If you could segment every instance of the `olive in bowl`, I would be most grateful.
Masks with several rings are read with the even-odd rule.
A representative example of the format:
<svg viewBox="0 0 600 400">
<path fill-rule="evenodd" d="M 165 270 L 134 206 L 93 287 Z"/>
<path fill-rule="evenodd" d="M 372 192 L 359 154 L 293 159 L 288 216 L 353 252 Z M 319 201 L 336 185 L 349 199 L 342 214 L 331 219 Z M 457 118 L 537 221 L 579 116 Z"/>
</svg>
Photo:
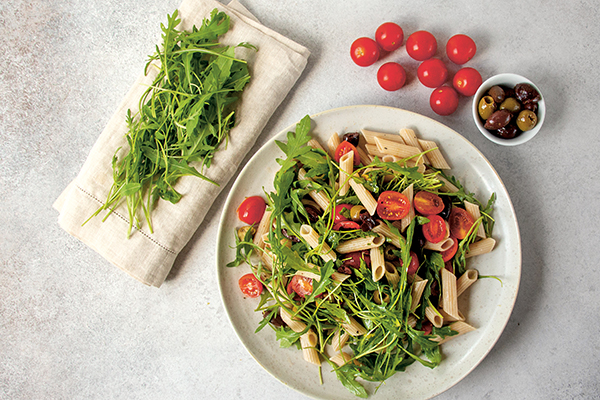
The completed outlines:
<svg viewBox="0 0 600 400">
<path fill-rule="evenodd" d="M 516 74 L 506 73 L 493 76 L 481 84 L 474 97 L 472 111 L 474 120 L 481 133 L 487 138 L 493 142 L 501 145 L 510 146 L 518 145 L 526 142 L 535 136 L 542 126 L 545 116 L 546 109 L 544 99 L 536 85 L 526 78 Z"/>
</svg>

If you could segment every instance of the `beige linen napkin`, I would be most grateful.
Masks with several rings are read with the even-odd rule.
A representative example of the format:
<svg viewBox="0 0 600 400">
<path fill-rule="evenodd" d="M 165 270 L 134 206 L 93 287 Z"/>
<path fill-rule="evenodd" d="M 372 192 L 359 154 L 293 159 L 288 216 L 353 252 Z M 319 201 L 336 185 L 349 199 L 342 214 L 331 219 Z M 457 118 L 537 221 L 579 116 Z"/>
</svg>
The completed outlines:
<svg viewBox="0 0 600 400">
<path fill-rule="evenodd" d="M 199 26 L 215 7 L 227 13 L 231 19 L 231 30 L 220 39 L 223 44 L 235 45 L 241 42 L 248 42 L 258 47 L 258 51 L 241 48 L 236 49 L 236 56 L 248 61 L 251 79 L 242 96 L 236 115 L 237 125 L 231 130 L 229 141 L 216 154 L 209 169 L 203 170 L 204 174 L 221 185 L 214 185 L 195 177 L 182 177 L 175 189 L 184 195 L 177 205 L 160 199 L 152 214 L 154 233 L 150 232 L 144 220 L 140 229 L 133 231 L 130 238 L 126 238 L 128 219 L 125 204 L 120 207 L 103 222 L 104 213 L 83 224 L 104 202 L 112 183 L 111 161 L 115 151 L 121 146 L 128 149 L 125 137 L 127 130 L 125 116 L 128 109 L 137 112 L 139 98 L 155 77 L 141 75 L 130 90 L 94 145 L 79 174 L 53 204 L 60 214 L 58 220 L 62 228 L 85 243 L 111 262 L 145 284 L 160 287 L 169 272 L 177 255 L 196 231 L 214 200 L 233 175 L 271 116 L 298 79 L 306 65 L 309 54 L 307 49 L 262 25 L 237 0 L 227 5 L 212 0 L 184 0 L 179 9 L 181 23 L 178 28 L 188 30 L 194 25 Z"/>
</svg>

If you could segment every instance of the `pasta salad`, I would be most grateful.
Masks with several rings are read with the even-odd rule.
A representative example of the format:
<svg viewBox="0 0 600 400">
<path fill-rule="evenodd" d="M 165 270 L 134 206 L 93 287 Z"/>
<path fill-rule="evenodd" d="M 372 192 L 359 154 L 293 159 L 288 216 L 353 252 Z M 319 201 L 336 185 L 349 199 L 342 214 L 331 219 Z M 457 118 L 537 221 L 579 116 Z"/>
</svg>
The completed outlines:
<svg viewBox="0 0 600 400">
<path fill-rule="evenodd" d="M 484 205 L 449 174 L 450 166 L 435 142 L 421 139 L 411 129 L 403 129 L 396 135 L 366 130 L 331 136 L 325 147 L 310 136 L 311 119 L 306 115 L 287 136 L 287 143 L 275 141 L 286 157 L 277 160 L 281 167 L 274 177 L 274 191 L 266 194 L 266 202 L 246 201 L 237 209 L 241 220 L 251 214 L 253 224 L 238 228 L 236 235 L 236 258 L 227 267 L 248 265 L 251 271 L 239 280 L 240 290 L 248 297 L 260 297 L 256 309 L 263 317 L 257 328 L 257 332 L 268 325 L 273 329 L 281 347 L 295 346 L 301 350 L 305 360 L 320 367 L 323 362 L 330 364 L 342 384 L 356 396 L 367 397 L 367 392 L 360 380 L 382 382 L 416 362 L 433 369 L 442 362 L 441 344 L 474 329 L 458 308 L 458 297 L 478 279 L 478 272 L 467 267 L 467 258 L 491 251 L 496 243 L 491 235 L 494 223 L 491 213 L 495 194 Z M 260 211 L 249 208 L 248 204 L 260 204 Z"/>
</svg>

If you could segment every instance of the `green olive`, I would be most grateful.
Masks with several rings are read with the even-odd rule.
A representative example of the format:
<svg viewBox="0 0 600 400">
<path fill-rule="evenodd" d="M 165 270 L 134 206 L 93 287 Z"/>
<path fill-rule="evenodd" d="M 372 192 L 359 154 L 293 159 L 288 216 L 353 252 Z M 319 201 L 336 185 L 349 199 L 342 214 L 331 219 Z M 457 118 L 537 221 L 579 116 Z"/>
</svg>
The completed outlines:
<svg viewBox="0 0 600 400">
<path fill-rule="evenodd" d="M 505 109 L 512 113 L 518 113 L 521 109 L 521 104 L 513 97 L 509 97 L 504 100 L 501 104 L 499 108 L 501 110 Z"/>
<path fill-rule="evenodd" d="M 397 257 L 394 253 L 397 249 L 396 247 L 390 244 L 386 244 L 383 250 L 385 260 L 391 261 L 392 260 L 396 259 Z"/>
<path fill-rule="evenodd" d="M 528 131 L 532 129 L 536 126 L 537 122 L 537 116 L 533 111 L 529 110 L 524 110 L 519 113 L 516 121 L 518 128 L 522 131 Z"/>
<path fill-rule="evenodd" d="M 487 120 L 496 109 L 497 108 L 496 104 L 491 96 L 485 96 L 481 98 L 481 99 L 478 106 L 478 111 L 480 116 L 483 120 Z"/>
<path fill-rule="evenodd" d="M 254 227 L 250 226 L 243 226 L 237 230 L 237 233 L 240 240 L 244 241 L 246 233 L 250 230 L 251 230 L 251 234 L 253 237 L 256 231 Z"/>
<path fill-rule="evenodd" d="M 360 221 L 360 214 L 362 210 L 366 210 L 364 209 L 366 208 L 360 205 L 356 205 L 352 207 L 350 211 L 350 216 L 352 220 L 356 222 Z"/>
</svg>

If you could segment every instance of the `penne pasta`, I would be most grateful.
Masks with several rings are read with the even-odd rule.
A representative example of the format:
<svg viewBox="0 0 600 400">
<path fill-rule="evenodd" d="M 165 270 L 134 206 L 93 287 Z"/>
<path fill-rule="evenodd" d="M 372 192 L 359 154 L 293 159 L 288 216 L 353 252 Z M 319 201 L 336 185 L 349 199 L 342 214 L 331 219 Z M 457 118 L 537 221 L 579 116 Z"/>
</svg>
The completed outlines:
<svg viewBox="0 0 600 400">
<path fill-rule="evenodd" d="M 342 156 L 339 163 L 340 168 L 339 179 L 339 196 L 345 196 L 349 190 L 350 186 L 348 177 L 353 173 L 354 165 L 354 152 L 350 151 Z"/>
<path fill-rule="evenodd" d="M 444 323 L 451 322 L 460 321 L 464 321 L 465 319 L 464 315 L 459 310 L 458 313 L 459 318 L 456 318 L 447 314 L 444 310 L 440 308 L 438 311 L 442 315 L 444 322 Z"/>
<path fill-rule="evenodd" d="M 332 339 L 332 345 L 333 351 L 338 352 L 344 347 L 346 343 L 350 336 L 347 332 L 341 329 L 337 329 Z"/>
<path fill-rule="evenodd" d="M 465 209 L 476 222 L 479 219 L 481 215 L 479 206 L 475 204 L 469 202 L 465 200 L 464 202 L 465 208 Z M 483 224 L 480 223 L 478 227 L 477 233 L 477 237 L 484 239 L 486 238 L 485 230 L 484 229 Z"/>
<path fill-rule="evenodd" d="M 442 327 L 443 323 L 443 318 L 436 309 L 430 306 L 428 306 L 425 310 L 425 315 L 428 320 L 432 323 L 432 325 L 438 328 Z"/>
<path fill-rule="evenodd" d="M 381 158 L 390 154 L 380 151 L 376 144 L 366 144 L 365 146 L 365 150 L 367 151 L 370 156 L 375 157 L 375 156 Z"/>
<path fill-rule="evenodd" d="M 342 328 L 346 331 L 349 335 L 354 337 L 363 335 L 367 333 L 367 330 L 359 323 L 352 317 L 349 317 L 350 321 L 350 323 L 341 323 Z"/>
<path fill-rule="evenodd" d="M 404 144 L 403 138 L 400 135 L 387 133 L 378 132 L 365 129 L 361 129 L 362 134 L 368 144 L 376 144 L 375 139 L 377 137 L 392 141 L 396 141 L 396 142 Z"/>
<path fill-rule="evenodd" d="M 373 300 L 376 304 L 380 305 L 384 303 L 388 303 L 390 301 L 390 297 L 388 294 L 384 294 L 383 298 L 379 290 L 375 290 L 373 293 Z"/>
<path fill-rule="evenodd" d="M 378 137 L 374 137 L 375 143 L 379 151 L 384 154 L 397 156 L 403 159 L 412 158 L 416 156 L 421 153 L 421 149 L 401 143 L 384 139 Z"/>
<path fill-rule="evenodd" d="M 400 129 L 399 134 L 402 138 L 405 144 L 418 148 L 422 152 L 423 150 L 415 133 L 413 129 Z M 421 155 L 424 164 L 430 165 L 430 162 L 426 154 Z"/>
<path fill-rule="evenodd" d="M 373 281 L 377 282 L 378 281 L 385 276 L 385 261 L 382 249 L 379 247 L 375 247 L 370 249 L 370 256 L 372 276 Z"/>
<path fill-rule="evenodd" d="M 327 195 L 324 191 L 311 190 L 308 194 L 319 206 L 323 211 L 327 210 L 329 206 L 330 201 Z M 298 174 L 298 180 L 312 180 L 306 177 L 306 171 L 302 168 L 300 168 Z"/>
<path fill-rule="evenodd" d="M 457 292 L 456 277 L 453 273 L 448 271 L 446 268 L 442 268 L 440 272 L 441 278 L 441 290 L 442 294 L 441 299 L 441 307 L 445 312 L 451 316 L 456 319 L 460 318 L 458 311 Z"/>
<path fill-rule="evenodd" d="M 432 243 L 428 241 L 427 240 L 424 246 L 425 249 L 437 251 L 442 252 L 447 250 L 452 247 L 454 243 L 454 239 L 453 239 L 449 237 L 445 239 L 444 239 L 437 243 Z"/>
<path fill-rule="evenodd" d="M 496 243 L 495 239 L 491 238 L 487 238 L 475 242 L 469 245 L 469 251 L 466 253 L 465 258 L 469 258 L 475 256 L 488 253 L 492 251 Z"/>
<path fill-rule="evenodd" d="M 337 352 L 337 353 L 330 357 L 329 360 L 335 363 L 336 365 L 341 366 L 345 365 L 347 363 L 352 360 L 353 357 L 348 353 L 346 352 Z"/>
<path fill-rule="evenodd" d="M 411 304 L 410 311 L 413 312 L 417 308 L 419 304 L 424 290 L 427 284 L 428 280 L 420 280 L 414 282 L 412 287 L 411 294 Z"/>
<path fill-rule="evenodd" d="M 255 233 L 253 243 L 258 247 L 263 248 L 265 247 L 264 236 L 270 230 L 271 224 L 271 216 L 272 212 L 267 210 L 266 210 L 263 215 L 259 223 Z"/>
<path fill-rule="evenodd" d="M 451 169 L 451 168 L 442 154 L 436 142 L 427 140 L 418 139 L 419 143 L 424 151 L 431 150 L 427 154 L 432 167 L 439 169 Z"/>
<path fill-rule="evenodd" d="M 396 267 L 391 262 L 387 261 L 386 261 L 384 265 L 385 267 L 385 275 L 388 282 L 393 288 L 397 288 L 398 283 L 400 279 L 400 277 Z"/>
<path fill-rule="evenodd" d="M 379 224 L 372 229 L 372 231 L 381 235 L 391 240 L 391 244 L 398 248 L 402 247 L 401 246 L 401 242 L 404 238 L 401 239 L 398 235 L 394 234 L 387 224 L 383 221 L 378 220 Z"/>
<path fill-rule="evenodd" d="M 447 341 L 477 329 L 469 324 L 463 321 L 458 321 L 450 324 L 449 327 L 454 331 L 458 332 L 457 335 L 447 337 L 443 339 L 438 337 L 433 339 L 441 344 L 447 342 Z"/>
<path fill-rule="evenodd" d="M 414 198 L 413 188 L 414 184 L 410 184 L 402 193 L 408 198 L 410 204 L 409 211 L 408 215 L 400 220 L 401 227 L 400 231 L 403 233 L 415 217 L 415 213 L 413 203 L 413 196 Z"/>
<path fill-rule="evenodd" d="M 327 142 L 328 148 L 328 152 L 331 158 L 335 160 L 335 155 L 337 148 L 341 142 L 340 138 L 337 132 L 334 132 L 329 138 Z"/>
<path fill-rule="evenodd" d="M 338 253 L 345 254 L 358 251 L 367 250 L 372 248 L 381 246 L 385 242 L 385 238 L 382 236 L 371 236 L 367 237 L 363 237 L 352 239 L 347 241 L 341 242 L 339 244 L 335 249 Z"/>
<path fill-rule="evenodd" d="M 314 249 L 320 246 L 322 248 L 318 253 L 326 262 L 331 260 L 335 261 L 337 257 L 334 251 L 330 249 L 329 245 L 323 241 L 320 245 L 320 237 L 318 234 L 310 225 L 305 224 L 301 226 L 299 234 L 309 245 L 313 249 Z"/>
<path fill-rule="evenodd" d="M 467 269 L 461 277 L 457 281 L 457 297 L 459 296 L 478 279 L 478 271 L 474 269 Z"/>
<path fill-rule="evenodd" d="M 303 353 L 303 358 L 308 362 L 320 366 L 321 362 L 319 354 L 316 348 L 318 342 L 318 338 L 315 332 L 310 328 L 307 332 L 300 336 L 300 342 Z"/>
<path fill-rule="evenodd" d="M 377 205 L 377 201 L 373 197 L 370 191 L 369 191 L 360 183 L 354 181 L 354 179 L 350 179 L 349 183 L 352 188 L 364 207 L 368 211 L 370 215 L 374 215 L 376 210 Z"/>
<path fill-rule="evenodd" d="M 286 308 L 280 306 L 280 315 L 281 319 L 285 322 L 287 326 L 295 332 L 299 333 L 305 331 L 307 327 L 306 324 L 297 318 L 292 317 L 292 316 Z"/>
<path fill-rule="evenodd" d="M 372 163 L 374 158 L 364 149 L 360 146 L 359 145 L 356 149 L 359 155 L 361 163 L 365 165 Z"/>
<path fill-rule="evenodd" d="M 325 152 L 325 150 L 318 140 L 316 139 L 310 139 L 307 143 L 307 145 L 313 148 L 321 150 Z"/>
</svg>

